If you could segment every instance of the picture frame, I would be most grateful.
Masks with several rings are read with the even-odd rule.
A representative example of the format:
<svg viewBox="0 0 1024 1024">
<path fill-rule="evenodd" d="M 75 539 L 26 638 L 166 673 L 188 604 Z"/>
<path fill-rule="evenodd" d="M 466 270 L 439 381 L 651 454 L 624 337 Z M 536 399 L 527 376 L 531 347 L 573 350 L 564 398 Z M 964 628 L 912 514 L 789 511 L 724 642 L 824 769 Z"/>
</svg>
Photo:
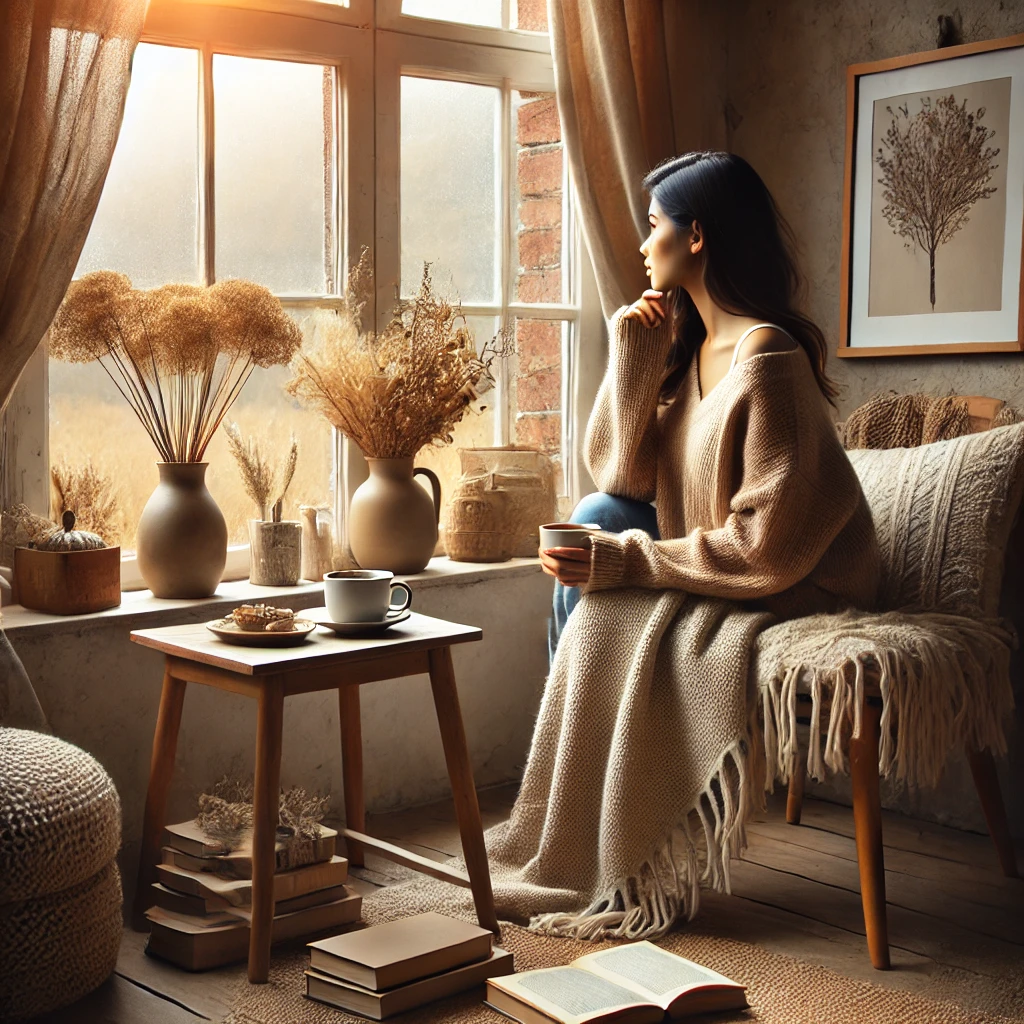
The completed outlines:
<svg viewBox="0 0 1024 1024">
<path fill-rule="evenodd" d="M 1024 36 L 1020 35 L 848 66 L 847 77 L 839 358 L 1010 352 L 1024 351 Z"/>
</svg>

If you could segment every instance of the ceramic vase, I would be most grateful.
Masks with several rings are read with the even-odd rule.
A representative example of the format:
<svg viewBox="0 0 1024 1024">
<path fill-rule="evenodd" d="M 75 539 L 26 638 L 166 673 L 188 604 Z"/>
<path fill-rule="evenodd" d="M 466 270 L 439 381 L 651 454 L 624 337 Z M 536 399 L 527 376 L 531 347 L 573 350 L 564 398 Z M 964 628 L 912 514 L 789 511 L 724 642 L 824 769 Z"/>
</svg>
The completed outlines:
<svg viewBox="0 0 1024 1024">
<path fill-rule="evenodd" d="M 362 568 L 387 570 L 397 574 L 413 574 L 425 568 L 436 547 L 441 503 L 440 481 L 432 471 L 422 467 L 414 468 L 413 458 L 387 459 L 368 458 L 369 477 L 352 494 L 348 518 L 348 540 L 353 556 Z M 426 475 L 431 485 L 434 500 L 415 479 L 416 475 Z"/>
<path fill-rule="evenodd" d="M 143 510 L 137 527 L 136 548 L 139 570 L 146 584 L 157 598 L 203 598 L 212 596 L 223 575 L 227 554 L 227 528 L 223 515 L 206 486 L 205 477 L 208 463 L 158 463 L 160 481 Z"/>
</svg>

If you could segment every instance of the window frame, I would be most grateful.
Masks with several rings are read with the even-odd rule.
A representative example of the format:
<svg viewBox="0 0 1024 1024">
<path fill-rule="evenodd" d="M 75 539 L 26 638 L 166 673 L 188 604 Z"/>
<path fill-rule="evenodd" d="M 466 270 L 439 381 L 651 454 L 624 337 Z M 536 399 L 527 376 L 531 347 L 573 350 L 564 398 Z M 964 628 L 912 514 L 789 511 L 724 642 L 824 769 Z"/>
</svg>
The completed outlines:
<svg viewBox="0 0 1024 1024">
<path fill-rule="evenodd" d="M 568 302 L 530 304 L 513 301 L 516 274 L 514 209 L 515 153 L 511 103 L 512 90 L 554 92 L 555 84 L 548 34 L 475 26 L 402 15 L 401 0 L 351 0 L 348 7 L 305 0 L 151 0 L 140 41 L 200 50 L 199 260 L 206 284 L 214 280 L 215 222 L 212 58 L 214 53 L 333 66 L 337 75 L 334 191 L 334 295 L 278 295 L 287 310 L 338 305 L 350 260 L 373 241 L 376 289 L 369 315 L 379 321 L 390 314 L 400 277 L 400 96 L 402 75 L 472 82 L 502 89 L 501 284 L 499 302 L 463 305 L 466 316 L 495 316 L 501 324 L 518 318 L 569 323 L 563 334 L 561 432 L 564 492 L 575 502 L 581 491 L 581 478 L 575 448 L 579 334 L 597 328 L 602 319 L 590 265 L 576 225 L 567 168 L 563 160 L 563 276 L 567 281 Z M 49 508 L 49 387 L 46 337 L 22 374 L 4 418 L 0 452 L 0 508 L 21 501 L 36 510 Z M 356 447 L 334 430 L 333 497 L 337 538 L 344 538 L 344 512 L 350 495 L 367 474 L 367 467 Z M 514 433 L 510 403 L 510 367 L 505 360 L 497 375 L 495 444 L 508 444 Z M 230 547 L 223 579 L 245 578 L 249 567 L 249 546 L 244 544 Z M 134 554 L 122 557 L 122 590 L 144 589 Z M 503 3 L 506 25 L 510 0 Z"/>
</svg>

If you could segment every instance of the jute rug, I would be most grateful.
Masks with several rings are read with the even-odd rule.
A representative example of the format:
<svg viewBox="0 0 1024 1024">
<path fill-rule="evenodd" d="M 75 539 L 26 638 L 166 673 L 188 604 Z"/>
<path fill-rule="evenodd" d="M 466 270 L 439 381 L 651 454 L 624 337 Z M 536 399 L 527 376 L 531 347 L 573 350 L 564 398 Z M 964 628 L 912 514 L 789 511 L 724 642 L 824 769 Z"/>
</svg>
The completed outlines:
<svg viewBox="0 0 1024 1024">
<path fill-rule="evenodd" d="M 1003 978 L 976 978 L 977 985 L 968 984 L 963 992 L 937 978 L 943 999 L 931 999 L 851 979 L 825 968 L 773 953 L 757 946 L 717 935 L 699 919 L 660 940 L 658 944 L 746 984 L 751 1008 L 743 1012 L 686 1018 L 695 1022 L 778 1024 L 1022 1024 L 1024 1020 L 1024 963 Z M 300 948 L 274 950 L 269 985 L 251 986 L 245 982 L 243 970 L 226 1024 L 361 1024 L 365 1020 L 305 998 L 303 972 L 308 965 L 308 951 Z M 364 899 L 363 919 L 373 924 L 431 910 L 469 919 L 473 917 L 467 891 L 427 879 L 386 888 Z M 612 945 L 540 936 L 512 923 L 503 924 L 500 945 L 514 954 L 517 970 L 564 965 L 581 955 Z M 402 1024 L 506 1024 L 508 1020 L 482 1004 L 482 988 L 392 1018 Z"/>
</svg>

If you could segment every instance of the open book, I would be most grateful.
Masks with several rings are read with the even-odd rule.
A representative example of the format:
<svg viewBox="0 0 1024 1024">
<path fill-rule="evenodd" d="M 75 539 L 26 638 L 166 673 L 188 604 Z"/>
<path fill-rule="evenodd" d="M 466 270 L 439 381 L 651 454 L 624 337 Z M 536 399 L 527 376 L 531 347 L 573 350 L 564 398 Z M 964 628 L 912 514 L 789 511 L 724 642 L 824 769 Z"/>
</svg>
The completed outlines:
<svg viewBox="0 0 1024 1024">
<path fill-rule="evenodd" d="M 676 1019 L 692 1014 L 746 1008 L 745 987 L 707 968 L 669 952 L 649 942 L 637 942 L 585 955 L 566 967 L 540 969 L 488 980 L 486 1002 L 498 1011 L 525 1024 L 587 1024 L 591 1022 L 622 1024 L 655 1024 L 666 1018 Z"/>
</svg>

